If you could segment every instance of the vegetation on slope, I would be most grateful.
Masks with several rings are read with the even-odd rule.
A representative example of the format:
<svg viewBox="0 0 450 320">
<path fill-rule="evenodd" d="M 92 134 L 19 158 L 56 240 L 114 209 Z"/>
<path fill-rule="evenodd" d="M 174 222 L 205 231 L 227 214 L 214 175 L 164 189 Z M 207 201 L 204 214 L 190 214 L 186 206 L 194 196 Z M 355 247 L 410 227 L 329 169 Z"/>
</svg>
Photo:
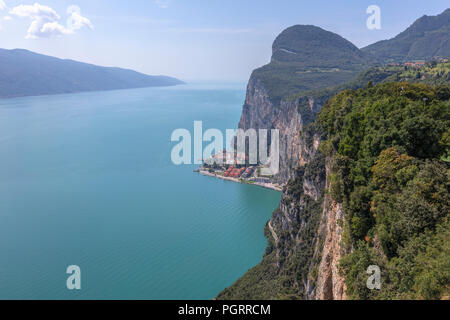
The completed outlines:
<svg viewBox="0 0 450 320">
<path fill-rule="evenodd" d="M 400 70 L 382 81 L 386 82 L 397 81 L 395 82 L 403 81 L 419 83 L 424 83 L 430 85 L 444 85 L 450 82 L 450 63 L 438 63 L 434 61 L 425 64 L 425 66 L 420 68 L 391 67 L 392 69 L 396 68 Z"/>
<path fill-rule="evenodd" d="M 297 93 L 310 91 L 314 89 L 332 87 L 349 81 L 353 78 L 362 70 L 374 62 L 373 58 L 360 50 L 350 42 L 338 35 L 315 26 L 305 25 L 297 25 L 284 30 L 273 43 L 273 53 L 271 62 L 267 65 L 254 71 L 252 75 L 261 81 L 275 104 L 283 98 Z"/>
<path fill-rule="evenodd" d="M 306 92 L 302 92 L 291 95 L 288 99 L 295 100 L 305 95 L 315 99 L 319 99 L 324 102 L 339 92 L 344 90 L 351 89 L 355 90 L 366 87 L 369 83 L 373 85 L 390 82 L 400 82 L 423 83 L 431 85 L 440 85 L 450 83 L 450 62 L 442 62 L 430 61 L 420 68 L 395 65 L 387 65 L 370 67 L 360 73 L 350 81 L 340 85 L 321 89 L 317 89 Z"/>
<path fill-rule="evenodd" d="M 450 149 L 450 87 L 446 85 L 431 87 L 424 84 L 386 83 L 364 89 L 348 90 L 340 93 L 328 102 L 320 113 L 318 122 L 328 136 L 328 140 L 320 147 L 335 158 L 330 193 L 336 201 L 343 203 L 345 211 L 345 247 L 350 253 L 341 260 L 341 269 L 346 278 L 348 297 L 356 299 L 440 298 L 449 294 L 450 279 L 449 214 L 450 198 L 449 165 L 440 159 L 448 156 Z M 366 270 L 369 265 L 379 265 L 382 271 L 382 290 L 369 290 L 366 286 Z"/>
</svg>

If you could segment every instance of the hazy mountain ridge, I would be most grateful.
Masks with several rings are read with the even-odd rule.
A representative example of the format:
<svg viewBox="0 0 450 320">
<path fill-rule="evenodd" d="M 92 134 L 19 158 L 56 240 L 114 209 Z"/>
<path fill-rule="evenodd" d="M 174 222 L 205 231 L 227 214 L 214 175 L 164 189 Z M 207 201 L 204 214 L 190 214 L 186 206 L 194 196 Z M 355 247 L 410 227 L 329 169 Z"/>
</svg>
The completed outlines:
<svg viewBox="0 0 450 320">
<path fill-rule="evenodd" d="M 112 67 L 103 67 L 71 60 L 65 60 L 32 52 L 27 50 L 19 49 L 10 50 L 0 49 L 0 98 L 6 98 L 22 96 L 43 95 L 81 92 L 123 89 L 159 86 L 170 86 L 184 83 L 180 80 L 165 76 L 150 76 L 131 70 Z"/>
<path fill-rule="evenodd" d="M 380 41 L 361 49 L 363 51 L 372 55 L 381 61 L 386 62 L 404 62 L 410 60 L 429 60 L 436 56 L 446 57 L 450 57 L 450 8 L 438 15 L 434 16 L 424 16 L 415 21 L 410 27 L 392 39 Z"/>
</svg>

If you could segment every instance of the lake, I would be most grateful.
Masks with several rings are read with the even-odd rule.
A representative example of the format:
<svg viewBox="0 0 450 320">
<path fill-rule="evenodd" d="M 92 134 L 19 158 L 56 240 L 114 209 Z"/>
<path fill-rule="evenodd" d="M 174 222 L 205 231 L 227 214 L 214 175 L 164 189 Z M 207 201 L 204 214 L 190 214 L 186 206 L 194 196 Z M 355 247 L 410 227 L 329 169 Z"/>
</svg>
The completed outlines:
<svg viewBox="0 0 450 320">
<path fill-rule="evenodd" d="M 279 202 L 281 194 L 275 191 L 203 176 L 193 172 L 195 165 L 175 166 L 169 158 L 175 143 L 170 141 L 171 133 L 178 128 L 193 130 L 193 121 L 202 120 L 204 128 L 233 129 L 237 126 L 245 96 L 245 84 L 190 84 L 171 88 L 152 88 L 8 99 L 0 101 L 0 299 L 212 299 L 261 260 L 266 246 L 263 229 Z M 81 290 L 67 290 L 66 285 L 66 269 L 70 264 L 81 267 Z"/>
</svg>

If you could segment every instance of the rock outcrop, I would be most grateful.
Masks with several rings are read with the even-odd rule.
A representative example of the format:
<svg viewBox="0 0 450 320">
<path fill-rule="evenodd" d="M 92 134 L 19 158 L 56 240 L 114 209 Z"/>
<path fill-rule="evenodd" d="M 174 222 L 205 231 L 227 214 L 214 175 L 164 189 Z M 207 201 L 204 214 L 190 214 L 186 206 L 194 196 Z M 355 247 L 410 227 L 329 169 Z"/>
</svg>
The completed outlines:
<svg viewBox="0 0 450 320">
<path fill-rule="evenodd" d="M 315 97 L 305 95 L 290 99 L 283 99 L 278 102 L 274 101 L 260 80 L 253 75 L 248 84 L 246 99 L 238 128 L 245 130 L 252 129 L 278 129 L 280 140 L 280 171 L 274 178 L 279 183 L 285 185 L 280 205 L 267 225 L 267 235 L 272 248 L 267 250 L 265 259 L 270 258 L 274 268 L 269 271 L 273 278 L 287 278 L 290 288 L 285 288 L 286 296 L 304 299 L 345 299 L 345 288 L 338 272 L 338 263 L 340 256 L 339 245 L 341 229 L 335 224 L 337 220 L 342 218 L 342 210 L 339 205 L 332 202 L 329 196 L 325 196 L 325 187 L 329 170 L 325 170 L 325 158 L 318 150 L 320 143 L 320 135 L 311 130 L 305 133 L 305 128 L 320 109 L 329 96 Z M 217 298 L 242 298 L 242 296 L 234 296 L 226 290 Z M 265 296 L 256 296 L 260 298 L 268 298 Z"/>
<path fill-rule="evenodd" d="M 272 248 L 266 251 L 265 259 L 270 259 L 273 268 L 266 273 L 272 273 L 271 277 L 287 279 L 289 288 L 283 288 L 285 296 L 303 299 L 345 299 L 344 279 L 339 275 L 338 264 L 341 256 L 340 245 L 342 231 L 337 221 L 344 218 L 341 206 L 333 201 L 325 192 L 331 165 L 325 163 L 325 157 L 318 150 L 321 139 L 320 135 L 312 130 L 305 131 L 306 126 L 322 107 L 328 96 L 311 97 L 307 95 L 299 96 L 294 99 L 283 99 L 277 103 L 271 97 L 261 81 L 253 75 L 248 83 L 247 94 L 239 126 L 242 130 L 255 129 L 278 129 L 280 140 L 280 172 L 273 178 L 285 185 L 281 202 L 267 226 L 267 235 Z M 242 298 L 242 296 L 235 296 L 226 290 L 218 298 Z M 261 295 L 257 298 L 267 298 L 267 296 Z"/>
<path fill-rule="evenodd" d="M 338 266 L 343 253 L 341 246 L 344 216 L 342 205 L 333 200 L 330 195 L 326 195 L 323 204 L 323 211 L 319 228 L 318 235 L 319 239 L 324 239 L 323 247 L 316 247 L 315 255 L 320 258 L 320 263 L 318 267 L 317 281 L 314 295 L 309 297 L 319 300 L 342 300 L 346 298 L 346 294 L 345 279 L 340 275 Z M 326 170 L 327 177 L 326 188 L 329 189 L 330 183 L 329 179 L 332 159 L 327 159 Z"/>
<path fill-rule="evenodd" d="M 260 81 L 256 78 L 252 76 L 248 85 L 246 98 L 239 124 L 239 128 L 244 130 L 253 129 L 257 130 L 262 129 L 278 129 L 280 140 L 280 173 L 274 178 L 281 183 L 286 183 L 293 175 L 294 169 L 305 164 L 312 158 L 311 148 L 307 148 L 302 136 L 303 128 L 303 124 L 302 115 L 298 112 L 298 107 L 301 102 L 306 100 L 311 111 L 315 113 L 319 111 L 321 107 L 313 98 L 307 96 L 298 98 L 294 100 L 282 100 L 277 106 L 272 102 L 268 93 Z M 316 142 L 316 149 L 318 146 L 318 142 Z"/>
</svg>

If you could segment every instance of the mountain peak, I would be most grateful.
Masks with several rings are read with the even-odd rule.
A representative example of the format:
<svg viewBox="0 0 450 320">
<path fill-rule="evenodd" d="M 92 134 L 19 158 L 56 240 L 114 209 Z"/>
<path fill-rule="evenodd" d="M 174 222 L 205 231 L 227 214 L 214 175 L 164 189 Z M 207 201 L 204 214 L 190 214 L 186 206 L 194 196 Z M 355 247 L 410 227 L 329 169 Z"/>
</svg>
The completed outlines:
<svg viewBox="0 0 450 320">
<path fill-rule="evenodd" d="M 312 25 L 295 25 L 284 30 L 275 40 L 272 47 L 272 62 L 277 63 L 293 63 L 298 66 L 311 67 L 346 68 L 352 70 L 367 63 L 367 56 L 349 41 L 334 33 Z"/>
<path fill-rule="evenodd" d="M 359 49 L 349 41 L 334 33 L 312 25 L 294 25 L 281 32 L 272 45 L 273 52 L 271 62 L 253 72 L 252 78 L 259 81 L 265 88 L 273 101 L 278 101 L 287 96 L 342 84 L 350 80 L 366 67 L 373 62 L 372 57 Z"/>
</svg>

